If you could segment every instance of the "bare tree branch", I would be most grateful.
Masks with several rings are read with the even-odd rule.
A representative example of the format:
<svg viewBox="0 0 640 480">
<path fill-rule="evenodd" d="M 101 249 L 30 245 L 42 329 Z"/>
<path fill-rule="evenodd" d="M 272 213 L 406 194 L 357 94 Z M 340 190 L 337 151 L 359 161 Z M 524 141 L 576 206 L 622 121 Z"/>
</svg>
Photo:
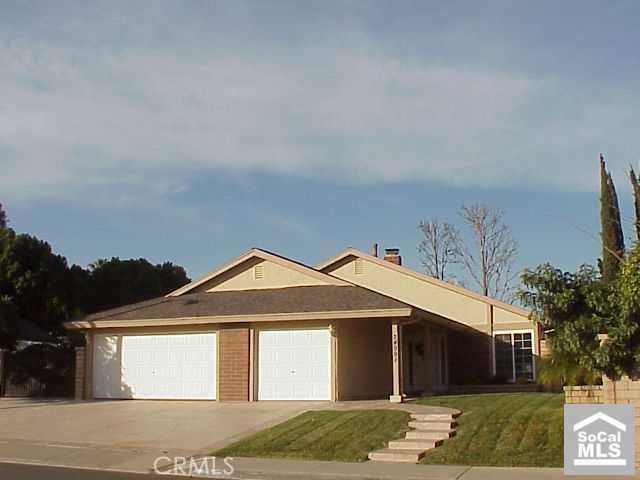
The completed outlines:
<svg viewBox="0 0 640 480">
<path fill-rule="evenodd" d="M 513 271 L 513 267 L 518 251 L 518 243 L 513 239 L 511 230 L 503 221 L 504 212 L 500 209 L 494 209 L 482 204 L 474 204 L 472 205 L 463 205 L 460 212 L 461 217 L 471 229 L 474 237 L 474 243 L 472 248 L 460 239 L 458 248 L 461 253 L 462 263 L 470 276 L 484 295 L 508 301 L 512 300 L 512 283 L 516 275 Z"/>
<path fill-rule="evenodd" d="M 461 253 L 459 248 L 460 244 L 460 236 L 458 231 L 455 226 L 447 222 L 442 222 L 437 219 L 420 221 L 419 227 L 424 237 L 418 245 L 418 251 L 422 258 L 422 263 L 427 274 L 435 278 L 446 281 L 453 279 L 454 277 L 449 271 L 449 267 L 460 262 Z"/>
</svg>

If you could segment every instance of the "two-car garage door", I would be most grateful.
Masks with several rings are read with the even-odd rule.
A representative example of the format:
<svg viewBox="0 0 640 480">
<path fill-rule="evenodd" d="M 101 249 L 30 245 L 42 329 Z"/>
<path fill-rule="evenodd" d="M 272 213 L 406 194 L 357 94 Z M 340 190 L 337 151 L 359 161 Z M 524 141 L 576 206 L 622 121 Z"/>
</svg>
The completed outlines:
<svg viewBox="0 0 640 480">
<path fill-rule="evenodd" d="M 185 399 L 216 399 L 216 333 L 199 333 L 195 334 L 132 335 L 95 335 L 94 340 L 93 385 L 94 398 Z"/>
</svg>

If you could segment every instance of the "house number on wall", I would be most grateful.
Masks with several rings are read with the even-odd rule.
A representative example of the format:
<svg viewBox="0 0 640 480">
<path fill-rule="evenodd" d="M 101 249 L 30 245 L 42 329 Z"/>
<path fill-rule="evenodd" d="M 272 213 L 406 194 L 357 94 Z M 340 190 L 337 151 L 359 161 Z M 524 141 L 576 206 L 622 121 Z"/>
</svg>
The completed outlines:
<svg viewBox="0 0 640 480">
<path fill-rule="evenodd" d="M 394 361 L 397 361 L 399 356 L 399 347 L 398 334 L 397 329 L 393 329 L 392 336 L 392 343 L 393 357 Z"/>
</svg>

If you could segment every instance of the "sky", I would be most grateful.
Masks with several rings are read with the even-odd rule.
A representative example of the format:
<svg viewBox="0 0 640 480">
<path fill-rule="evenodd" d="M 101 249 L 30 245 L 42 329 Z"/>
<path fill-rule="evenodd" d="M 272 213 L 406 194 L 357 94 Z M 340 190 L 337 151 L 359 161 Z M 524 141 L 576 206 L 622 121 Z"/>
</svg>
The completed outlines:
<svg viewBox="0 0 640 480">
<path fill-rule="evenodd" d="M 313 265 L 349 246 L 369 251 L 373 242 L 400 249 L 406 266 L 420 270 L 418 221 L 435 218 L 458 223 L 461 204 L 480 202 L 502 209 L 520 247 L 517 270 L 548 262 L 567 270 L 598 257 L 598 154 L 604 152 L 620 195 L 627 238 L 631 242 L 633 210 L 627 176 L 629 165 L 640 166 L 638 125 L 640 70 L 640 3 L 630 1 L 344 2 L 147 1 L 42 2 L 4 0 L 0 5 L 0 198 L 14 229 L 42 237 L 71 262 L 85 265 L 99 258 L 146 258 L 153 262 L 173 261 L 196 277 L 252 247 L 262 247 Z"/>
</svg>

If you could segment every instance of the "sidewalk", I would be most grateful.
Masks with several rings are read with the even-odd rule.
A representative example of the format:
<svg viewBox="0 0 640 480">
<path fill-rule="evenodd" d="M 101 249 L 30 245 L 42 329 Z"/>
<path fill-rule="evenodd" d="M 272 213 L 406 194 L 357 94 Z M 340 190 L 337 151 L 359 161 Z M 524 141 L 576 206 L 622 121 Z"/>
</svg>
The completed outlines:
<svg viewBox="0 0 640 480">
<path fill-rule="evenodd" d="M 326 480 L 438 480 L 503 480 L 516 478 L 520 480 L 548 480 L 564 478 L 562 468 L 522 468 L 480 467 L 437 465 L 424 465 L 371 462 L 357 463 L 350 463 L 281 459 L 237 458 L 233 460 L 234 472 L 231 476 L 221 475 L 215 478 L 225 478 L 261 480 L 287 479 Z M 591 476 L 587 477 L 566 477 L 573 479 L 583 478 L 593 480 L 618 477 Z"/>
</svg>

